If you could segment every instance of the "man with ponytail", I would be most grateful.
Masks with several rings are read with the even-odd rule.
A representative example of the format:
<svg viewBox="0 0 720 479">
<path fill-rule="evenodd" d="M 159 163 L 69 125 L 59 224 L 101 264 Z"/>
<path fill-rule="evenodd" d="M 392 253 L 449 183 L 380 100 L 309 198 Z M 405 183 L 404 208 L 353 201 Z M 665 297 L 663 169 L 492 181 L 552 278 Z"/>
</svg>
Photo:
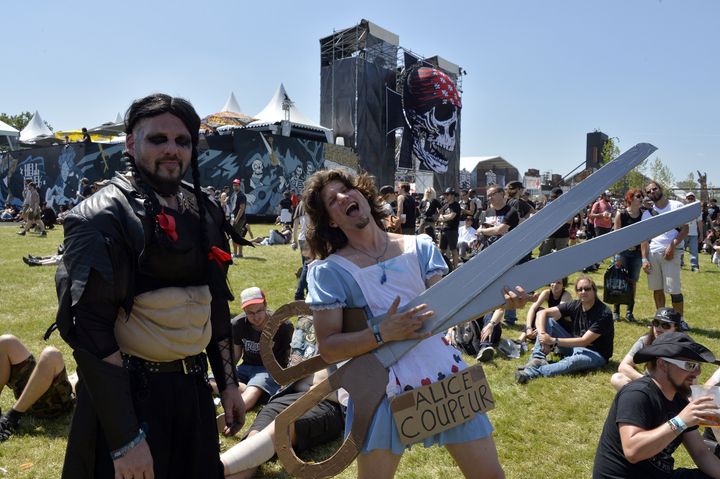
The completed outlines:
<svg viewBox="0 0 720 479">
<path fill-rule="evenodd" d="M 78 367 L 77 406 L 70 433 L 63 472 L 63 478 L 124 478 L 223 477 L 219 456 L 215 412 L 207 380 L 207 363 L 211 366 L 219 388 L 226 419 L 225 434 L 236 434 L 244 423 L 245 407 L 238 390 L 232 354 L 229 301 L 233 299 L 225 278 L 231 258 L 225 232 L 231 230 L 218 203 L 200 189 L 197 148 L 200 119 L 189 101 L 157 93 L 133 102 L 125 117 L 128 172 L 116 175 L 105 188 L 76 207 L 65 221 L 65 254 L 56 276 L 59 305 L 56 323 L 61 335 L 72 348 Z M 182 182 L 189 169 L 193 183 Z"/>
</svg>

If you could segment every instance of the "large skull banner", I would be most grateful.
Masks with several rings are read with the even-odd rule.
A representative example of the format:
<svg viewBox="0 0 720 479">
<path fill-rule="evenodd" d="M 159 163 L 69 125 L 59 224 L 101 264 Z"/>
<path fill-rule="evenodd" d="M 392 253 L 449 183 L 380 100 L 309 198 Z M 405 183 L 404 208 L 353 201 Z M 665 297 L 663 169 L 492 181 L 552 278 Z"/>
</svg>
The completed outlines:
<svg viewBox="0 0 720 479">
<path fill-rule="evenodd" d="M 445 173 L 448 168 L 448 162 L 456 145 L 456 133 L 459 111 L 462 105 L 459 93 L 452 79 L 440 70 L 425 66 L 413 67 L 406 73 L 403 88 L 403 109 L 407 123 L 411 131 L 413 154 L 432 170 L 438 173 Z"/>
</svg>

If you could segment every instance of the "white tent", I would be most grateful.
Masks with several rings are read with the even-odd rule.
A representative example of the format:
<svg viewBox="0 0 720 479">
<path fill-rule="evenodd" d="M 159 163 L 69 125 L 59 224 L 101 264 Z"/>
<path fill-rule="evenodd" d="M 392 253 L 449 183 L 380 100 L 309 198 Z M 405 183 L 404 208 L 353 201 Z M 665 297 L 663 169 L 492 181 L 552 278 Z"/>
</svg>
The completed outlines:
<svg viewBox="0 0 720 479">
<path fill-rule="evenodd" d="M 1 120 L 0 121 L 0 136 L 10 136 L 15 137 L 19 136 L 19 134 L 18 130 L 11 126 Z"/>
<path fill-rule="evenodd" d="M 19 134 L 18 130 L 4 122 L 0 119 L 0 146 L 9 146 L 11 150 L 16 149 L 16 144 L 17 138 Z"/>
<path fill-rule="evenodd" d="M 38 140 L 51 137 L 54 138 L 54 134 L 44 123 L 37 110 L 28 124 L 20 133 L 20 141 L 24 143 L 32 143 Z"/>
<path fill-rule="evenodd" d="M 257 124 L 274 123 L 288 119 L 291 123 L 308 126 L 325 129 L 325 128 L 309 119 L 296 107 L 287 94 L 283 84 L 281 83 L 269 103 L 258 113 L 253 117 L 258 119 L 247 126 L 253 126 Z M 284 103 L 288 109 L 287 114 L 283 107 Z"/>
<path fill-rule="evenodd" d="M 230 95 L 223 108 L 219 111 L 223 112 L 242 113 L 241 109 L 239 105 L 233 92 L 232 91 Z"/>
</svg>

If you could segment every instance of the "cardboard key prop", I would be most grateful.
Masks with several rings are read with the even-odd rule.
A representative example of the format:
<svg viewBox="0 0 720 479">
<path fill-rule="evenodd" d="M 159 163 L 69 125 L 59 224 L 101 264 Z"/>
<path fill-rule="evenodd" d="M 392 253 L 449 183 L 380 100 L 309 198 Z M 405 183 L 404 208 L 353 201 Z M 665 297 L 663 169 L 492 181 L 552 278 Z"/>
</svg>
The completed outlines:
<svg viewBox="0 0 720 479">
<path fill-rule="evenodd" d="M 536 289 L 624 249 L 689 221 L 700 214 L 699 204 L 693 204 L 649 219 L 523 264 L 515 266 L 519 260 L 581 209 L 656 150 L 651 144 L 638 144 L 599 170 L 501 238 L 488 248 L 404 306 L 402 311 L 424 303 L 436 314 L 425 321 L 422 331 L 443 332 L 450 327 L 475 318 L 484 312 L 504 304 L 503 287 L 521 285 L 527 290 Z M 387 343 L 369 353 L 353 358 L 276 417 L 275 449 L 284 467 L 295 476 L 312 479 L 337 475 L 352 462 L 362 447 L 374 413 L 384 396 L 388 375 L 387 369 L 420 341 L 408 340 Z M 291 446 L 290 427 L 293 422 L 331 393 L 341 387 L 345 388 L 353 399 L 355 411 L 350 431 L 340 448 L 329 459 L 316 463 L 305 463 L 296 456 Z M 313 358 L 313 367 L 299 365 L 285 370 L 266 364 L 273 375 L 282 370 L 280 382 L 285 384 L 329 365 L 323 361 Z M 267 331 L 260 340 L 270 341 L 275 331 Z M 382 322 L 383 315 L 369 320 L 371 324 Z M 267 345 L 260 351 L 271 350 Z"/>
</svg>

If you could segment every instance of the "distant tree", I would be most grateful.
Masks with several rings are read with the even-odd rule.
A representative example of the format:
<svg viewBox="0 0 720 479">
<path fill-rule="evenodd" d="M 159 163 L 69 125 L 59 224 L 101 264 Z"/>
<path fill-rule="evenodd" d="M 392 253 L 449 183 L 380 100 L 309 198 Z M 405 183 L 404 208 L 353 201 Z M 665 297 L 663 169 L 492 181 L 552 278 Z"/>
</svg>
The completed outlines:
<svg viewBox="0 0 720 479">
<path fill-rule="evenodd" d="M 26 111 L 16 115 L 9 115 L 5 113 L 0 113 L 0 120 L 19 130 L 24 129 L 32 118 L 32 113 Z"/>
<path fill-rule="evenodd" d="M 643 188 L 646 181 L 646 177 L 645 172 L 647 168 L 647 159 L 632 170 L 620 180 L 614 184 L 609 188 L 613 195 L 622 198 L 627 190 L 633 188 Z M 615 159 L 620 154 L 620 150 L 617 144 L 619 142 L 618 138 L 614 137 L 608 139 L 604 145 L 601 155 L 601 161 L 603 165 Z"/>
<path fill-rule="evenodd" d="M 0 120 L 19 130 L 21 130 L 25 128 L 32 118 L 33 114 L 27 111 L 21 113 L 16 115 L 9 115 L 5 113 L 0 113 Z M 55 129 L 46 121 L 43 122 L 52 132 Z"/>
<path fill-rule="evenodd" d="M 698 183 L 695 179 L 694 175 L 691 171 L 688 175 L 687 179 L 676 182 L 676 187 L 681 189 L 685 191 L 690 191 L 695 192 L 697 197 L 700 187 Z"/>
<path fill-rule="evenodd" d="M 674 176 L 667 165 L 658 156 L 648 165 L 648 177 L 661 185 L 666 192 L 675 182 Z"/>
</svg>

